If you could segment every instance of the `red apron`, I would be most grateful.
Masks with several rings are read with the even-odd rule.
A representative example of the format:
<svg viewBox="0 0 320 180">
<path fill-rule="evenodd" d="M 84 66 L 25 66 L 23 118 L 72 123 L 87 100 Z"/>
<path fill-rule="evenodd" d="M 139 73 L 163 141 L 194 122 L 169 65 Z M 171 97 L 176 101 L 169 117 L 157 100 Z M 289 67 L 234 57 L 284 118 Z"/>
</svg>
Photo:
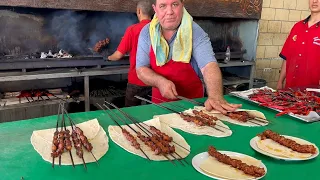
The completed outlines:
<svg viewBox="0 0 320 180">
<path fill-rule="evenodd" d="M 171 60 L 164 65 L 162 66 L 157 66 L 156 63 L 156 58 L 153 50 L 151 47 L 150 54 L 150 64 L 153 71 L 169 80 L 171 80 L 175 85 L 178 95 L 192 99 L 195 98 L 200 98 L 204 96 L 204 92 L 202 83 L 200 79 L 192 67 L 190 63 L 174 62 L 176 61 Z M 158 88 L 152 88 L 152 97 L 155 97 L 163 100 L 167 102 L 172 101 L 172 100 L 167 99 L 162 96 Z M 155 103 L 160 103 L 162 102 L 154 98 L 151 99 Z"/>
</svg>

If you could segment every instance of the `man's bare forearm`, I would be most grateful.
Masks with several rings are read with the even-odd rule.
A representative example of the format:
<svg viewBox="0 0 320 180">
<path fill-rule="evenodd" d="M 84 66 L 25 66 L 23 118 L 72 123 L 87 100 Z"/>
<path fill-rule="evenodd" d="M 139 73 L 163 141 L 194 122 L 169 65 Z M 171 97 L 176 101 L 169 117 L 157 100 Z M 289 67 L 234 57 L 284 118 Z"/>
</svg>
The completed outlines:
<svg viewBox="0 0 320 180">
<path fill-rule="evenodd" d="M 201 69 L 202 75 L 203 73 L 205 83 L 207 88 L 207 93 L 209 98 L 217 99 L 221 99 L 223 96 L 222 77 L 220 69 L 217 63 L 215 62 L 210 62 L 212 63 L 208 63 L 205 67 Z"/>
<path fill-rule="evenodd" d="M 279 79 L 278 83 L 283 83 L 286 77 L 286 60 L 284 60 L 282 64 L 282 66 Z"/>
<path fill-rule="evenodd" d="M 162 81 L 167 80 L 167 79 L 160 75 L 156 73 L 151 69 L 148 67 L 139 67 L 136 71 L 139 79 L 145 83 L 147 85 L 154 87 L 159 87 Z"/>
<path fill-rule="evenodd" d="M 124 55 L 125 54 L 123 54 L 119 51 L 117 51 L 112 54 L 113 55 L 108 56 L 108 60 L 112 61 L 116 61 L 121 59 Z"/>
</svg>

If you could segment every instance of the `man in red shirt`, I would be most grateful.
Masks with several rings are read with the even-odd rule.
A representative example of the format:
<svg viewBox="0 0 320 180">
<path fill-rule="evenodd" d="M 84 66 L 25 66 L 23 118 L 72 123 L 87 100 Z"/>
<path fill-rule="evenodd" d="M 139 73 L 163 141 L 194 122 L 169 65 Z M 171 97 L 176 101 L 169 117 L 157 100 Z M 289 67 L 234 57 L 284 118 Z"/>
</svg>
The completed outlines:
<svg viewBox="0 0 320 180">
<path fill-rule="evenodd" d="M 125 102 L 125 106 L 129 107 L 130 106 L 136 106 L 141 104 L 141 100 L 134 98 L 135 94 L 140 96 L 145 97 L 149 94 L 151 94 L 151 87 L 147 86 L 137 77 L 136 70 L 136 54 L 138 42 L 139 35 L 142 28 L 151 21 L 151 18 L 153 14 L 153 11 L 151 3 L 149 0 L 142 0 L 137 3 L 137 9 L 136 13 L 139 21 L 139 23 L 129 26 L 126 31 L 117 49 L 118 50 L 108 57 L 108 60 L 112 61 L 116 61 L 121 59 L 126 53 L 130 52 L 130 67 L 128 75 L 128 82 L 126 92 Z"/>
<path fill-rule="evenodd" d="M 307 18 L 295 24 L 290 33 L 286 41 L 280 54 L 280 57 L 284 59 L 282 66 L 280 77 L 277 85 L 277 89 L 281 89 L 284 88 L 284 80 L 286 80 L 285 88 L 297 88 L 318 87 L 320 79 L 320 72 L 319 68 L 320 62 L 320 0 L 309 0 L 309 7 L 311 11 L 311 15 Z"/>
</svg>

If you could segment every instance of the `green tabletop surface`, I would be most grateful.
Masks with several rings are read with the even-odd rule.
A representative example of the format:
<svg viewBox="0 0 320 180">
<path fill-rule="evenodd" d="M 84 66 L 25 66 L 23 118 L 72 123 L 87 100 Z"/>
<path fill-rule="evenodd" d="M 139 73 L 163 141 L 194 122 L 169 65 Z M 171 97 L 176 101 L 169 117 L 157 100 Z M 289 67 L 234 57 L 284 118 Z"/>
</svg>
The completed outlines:
<svg viewBox="0 0 320 180">
<path fill-rule="evenodd" d="M 307 123 L 289 116 L 275 117 L 276 112 L 249 102 L 230 96 L 225 96 L 229 103 L 241 103 L 245 109 L 254 109 L 263 112 L 271 122 L 268 126 L 262 127 L 245 127 L 225 122 L 233 131 L 232 136 L 221 138 L 194 135 L 175 129 L 180 134 L 184 137 L 191 147 L 191 154 L 185 159 L 191 165 L 184 167 L 179 164 L 176 166 L 167 161 L 158 162 L 154 161 L 150 161 L 127 152 L 116 144 L 111 140 L 107 131 L 109 125 L 115 125 L 103 111 L 95 111 L 70 114 L 74 121 L 79 123 L 96 118 L 107 133 L 109 138 L 109 150 L 99 161 L 100 167 L 95 163 L 91 163 L 87 164 L 88 171 L 84 170 L 83 165 L 78 165 L 74 168 L 71 166 L 56 166 L 53 170 L 51 163 L 44 161 L 40 155 L 36 152 L 30 142 L 30 138 L 33 131 L 43 129 L 54 128 L 57 117 L 52 116 L 0 124 L 0 180 L 19 180 L 23 178 L 25 180 L 56 180 L 64 179 L 69 180 L 92 179 L 106 179 L 111 180 L 124 179 L 128 180 L 133 179 L 144 180 L 169 180 L 173 179 L 182 180 L 204 180 L 212 179 L 197 172 L 191 164 L 192 158 L 198 154 L 207 151 L 209 145 L 215 146 L 218 150 L 231 151 L 245 154 L 256 158 L 262 161 L 267 167 L 267 175 L 262 179 L 271 180 L 313 180 L 320 179 L 320 161 L 319 157 L 312 160 L 295 162 L 289 161 L 277 160 L 254 151 L 249 145 L 249 141 L 259 133 L 267 129 L 273 130 L 281 134 L 298 137 L 314 143 L 319 147 L 320 145 L 320 123 Z M 172 113 L 168 111 L 153 105 L 144 105 L 135 107 L 123 108 L 123 110 L 141 121 L 148 120 L 155 115 Z M 175 101 L 177 102 L 167 103 L 168 106 L 176 104 L 187 108 L 191 108 L 195 105 L 185 101 Z M 205 99 L 198 99 L 198 101 L 204 102 Z"/>
</svg>

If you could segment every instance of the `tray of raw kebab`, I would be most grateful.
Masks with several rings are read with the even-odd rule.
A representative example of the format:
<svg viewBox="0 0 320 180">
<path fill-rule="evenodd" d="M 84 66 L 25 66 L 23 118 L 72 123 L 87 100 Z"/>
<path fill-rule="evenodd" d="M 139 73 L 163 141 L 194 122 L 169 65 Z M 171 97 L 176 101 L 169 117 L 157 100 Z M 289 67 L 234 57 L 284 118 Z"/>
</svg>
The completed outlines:
<svg viewBox="0 0 320 180">
<path fill-rule="evenodd" d="M 286 114 L 290 116 L 301 120 L 307 122 L 312 122 L 319 121 L 320 117 L 318 113 L 320 113 L 320 100 L 319 93 L 311 91 L 303 90 L 303 91 L 298 89 L 296 90 L 292 89 L 280 90 L 277 91 L 266 86 L 261 88 L 255 88 L 245 91 L 232 92 L 229 94 L 260 105 L 280 112 L 275 116 L 281 116 Z"/>
<path fill-rule="evenodd" d="M 90 163 L 95 162 L 99 165 L 98 160 L 106 154 L 109 148 L 108 143 L 108 138 L 105 131 L 99 124 L 98 120 L 96 119 L 91 120 L 78 124 L 75 123 L 68 114 L 64 107 L 64 105 L 60 104 L 58 110 L 58 114 L 57 118 L 56 127 L 51 129 L 37 130 L 33 131 L 32 135 L 30 139 L 32 144 L 34 148 L 41 156 L 45 161 L 52 163 L 52 168 L 55 165 L 59 164 L 59 166 L 64 165 L 70 165 L 74 166 L 83 164 L 84 168 L 87 169 L 86 163 Z M 65 115 L 69 121 L 70 126 L 66 126 L 66 120 Z"/>
</svg>

